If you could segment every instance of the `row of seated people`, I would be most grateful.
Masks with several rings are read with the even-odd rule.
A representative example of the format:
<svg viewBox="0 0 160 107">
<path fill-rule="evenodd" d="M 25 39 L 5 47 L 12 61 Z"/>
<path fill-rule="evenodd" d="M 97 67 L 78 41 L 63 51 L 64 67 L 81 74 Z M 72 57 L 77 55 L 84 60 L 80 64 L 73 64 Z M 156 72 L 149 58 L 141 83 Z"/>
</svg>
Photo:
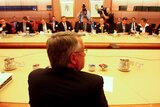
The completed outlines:
<svg viewBox="0 0 160 107">
<path fill-rule="evenodd" d="M 106 33 L 104 32 L 110 33 L 114 33 L 115 30 L 118 33 L 124 33 L 124 32 L 128 34 L 138 32 L 143 33 L 147 33 L 151 35 L 153 31 L 152 29 L 147 22 L 147 19 L 143 18 L 141 19 L 140 24 L 137 24 L 136 21 L 135 17 L 133 17 L 131 23 L 128 24 L 127 21 L 128 20 L 127 17 L 122 18 L 122 21 L 116 24 L 114 28 L 110 28 L 110 25 L 107 24 L 103 18 L 100 18 L 98 23 L 97 23 L 93 21 L 88 21 L 87 17 L 83 17 L 83 21 L 82 22 L 78 21 L 75 23 L 74 30 L 76 32 L 90 32 L 94 31 L 97 33 Z M 30 33 L 41 32 L 48 32 L 49 30 L 53 33 L 60 31 L 71 31 L 74 29 L 69 21 L 68 22 L 65 16 L 62 16 L 61 18 L 61 22 L 56 21 L 54 16 L 52 17 L 52 21 L 49 22 L 51 23 L 47 23 L 45 19 L 42 19 L 38 26 L 38 30 L 37 28 L 36 32 L 33 28 L 32 24 L 29 22 L 27 17 L 25 16 L 24 15 L 22 22 L 14 21 L 16 22 L 11 22 L 12 24 L 12 26 L 6 22 L 7 21 L 3 18 L 1 19 L 0 28 L 0 32 L 5 31 L 7 34 L 18 33 L 29 31 Z M 155 31 L 154 33 L 158 34 L 160 29 L 160 23 L 159 25 Z M 15 30 L 13 33 L 13 29 Z"/>
</svg>

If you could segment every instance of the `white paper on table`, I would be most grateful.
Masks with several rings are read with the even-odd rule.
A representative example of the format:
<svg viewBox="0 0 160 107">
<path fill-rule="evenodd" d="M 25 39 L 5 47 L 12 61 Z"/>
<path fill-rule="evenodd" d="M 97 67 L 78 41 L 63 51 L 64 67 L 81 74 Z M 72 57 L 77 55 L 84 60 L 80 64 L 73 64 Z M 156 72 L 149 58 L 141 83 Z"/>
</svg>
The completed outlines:
<svg viewBox="0 0 160 107">
<path fill-rule="evenodd" d="M 112 92 L 113 90 L 113 77 L 106 76 L 102 76 L 104 81 L 104 86 L 103 87 L 104 91 L 108 92 Z"/>
</svg>

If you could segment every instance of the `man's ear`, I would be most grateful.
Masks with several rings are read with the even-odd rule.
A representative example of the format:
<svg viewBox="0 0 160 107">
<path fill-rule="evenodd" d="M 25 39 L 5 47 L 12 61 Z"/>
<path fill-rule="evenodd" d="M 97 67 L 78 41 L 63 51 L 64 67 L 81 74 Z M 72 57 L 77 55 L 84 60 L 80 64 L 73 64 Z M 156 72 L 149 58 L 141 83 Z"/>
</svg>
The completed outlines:
<svg viewBox="0 0 160 107">
<path fill-rule="evenodd" d="M 75 53 L 71 53 L 70 58 L 69 56 L 70 62 L 71 64 L 75 65 L 76 63 L 76 54 Z"/>
</svg>

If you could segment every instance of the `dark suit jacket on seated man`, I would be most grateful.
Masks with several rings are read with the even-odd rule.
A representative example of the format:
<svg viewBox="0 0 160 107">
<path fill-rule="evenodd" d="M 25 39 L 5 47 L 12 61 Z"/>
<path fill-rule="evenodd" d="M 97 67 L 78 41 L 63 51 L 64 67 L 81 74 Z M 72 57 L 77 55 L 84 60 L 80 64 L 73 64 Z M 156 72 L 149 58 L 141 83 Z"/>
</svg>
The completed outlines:
<svg viewBox="0 0 160 107">
<path fill-rule="evenodd" d="M 59 22 L 57 21 L 56 20 L 55 16 L 52 16 L 52 20 L 50 22 L 51 25 L 53 30 L 52 29 L 52 33 L 54 33 L 58 31 L 58 26 Z"/>
<path fill-rule="evenodd" d="M 118 33 L 126 33 L 124 32 L 129 33 L 130 31 L 130 27 L 128 23 L 127 25 L 127 19 L 128 21 L 127 17 L 123 17 L 125 18 L 122 18 L 122 22 L 116 25 L 117 34 Z"/>
<path fill-rule="evenodd" d="M 19 27 L 18 34 L 20 32 L 24 32 L 24 34 L 27 30 L 31 33 L 34 33 L 34 31 L 30 23 L 26 21 L 28 21 L 28 20 L 26 16 L 24 16 L 22 21 L 19 25 Z"/>
<path fill-rule="evenodd" d="M 42 23 L 38 25 L 38 31 L 40 32 L 44 32 L 48 33 L 48 29 L 49 30 L 52 32 L 53 29 L 52 28 L 51 24 L 47 23 L 46 23 L 45 19 L 42 19 L 41 22 Z"/>
<path fill-rule="evenodd" d="M 29 90 L 29 103 L 31 107 L 108 107 L 108 105 L 103 89 L 103 79 L 101 76 L 81 71 L 81 70 L 84 66 L 85 58 L 85 52 L 83 42 L 79 35 L 75 33 L 69 32 L 59 32 L 47 39 L 47 51 L 51 66 L 51 68 L 43 68 L 35 70 L 30 73 L 28 78 Z"/>
<path fill-rule="evenodd" d="M 103 33 L 108 32 L 108 26 L 105 22 L 103 18 L 100 18 L 99 21 L 99 23 L 96 27 L 96 33 Z"/>
<path fill-rule="evenodd" d="M 82 21 L 79 25 L 78 31 L 81 32 L 91 32 L 91 24 L 88 23 L 88 21 L 87 17 L 84 16 L 83 19 L 83 23 Z"/>
<path fill-rule="evenodd" d="M 62 16 L 61 19 L 62 21 L 59 23 L 58 28 L 59 31 L 71 31 L 73 29 L 71 23 L 68 21 L 67 20 L 65 16 Z"/>
<path fill-rule="evenodd" d="M 0 21 L 1 21 L 0 28 L 0 33 L 3 31 L 7 32 L 5 33 L 7 34 L 11 34 L 12 32 L 12 26 L 10 24 L 6 23 L 6 21 L 3 17 Z"/>
</svg>

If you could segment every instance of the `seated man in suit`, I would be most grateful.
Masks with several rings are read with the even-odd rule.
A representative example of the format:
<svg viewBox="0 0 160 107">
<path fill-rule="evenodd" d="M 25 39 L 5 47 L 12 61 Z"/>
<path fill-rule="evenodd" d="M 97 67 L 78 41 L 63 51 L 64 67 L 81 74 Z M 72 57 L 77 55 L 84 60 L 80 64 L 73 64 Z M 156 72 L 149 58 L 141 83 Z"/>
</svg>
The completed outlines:
<svg viewBox="0 0 160 107">
<path fill-rule="evenodd" d="M 80 23 L 80 18 L 77 18 L 77 21 L 75 22 L 74 29 L 75 32 L 79 32 L 79 28 L 81 21 Z"/>
<path fill-rule="evenodd" d="M 55 16 L 52 16 L 52 21 L 50 21 L 51 26 L 52 24 L 52 30 L 53 28 L 52 33 L 54 33 L 58 31 L 58 23 L 60 22 L 56 21 L 56 20 Z"/>
<path fill-rule="evenodd" d="M 128 18 L 127 17 L 123 17 L 122 20 L 122 22 L 116 25 L 117 34 L 118 33 L 127 33 L 127 35 L 130 31 L 130 28 L 128 24 L 127 23 Z"/>
<path fill-rule="evenodd" d="M 108 32 L 108 25 L 105 23 L 104 18 L 100 18 L 99 21 L 99 23 L 96 27 L 96 33 L 103 33 Z"/>
<path fill-rule="evenodd" d="M 21 32 L 26 33 L 26 31 L 29 31 L 30 33 L 34 33 L 34 31 L 30 23 L 26 21 L 28 21 L 28 20 L 26 16 L 24 16 L 22 21 L 19 25 L 19 28 L 18 33 L 23 33 Z"/>
<path fill-rule="evenodd" d="M 147 22 L 147 19 L 146 18 L 142 18 L 139 25 L 138 25 L 136 30 L 142 34 L 147 34 L 152 35 L 152 30 Z"/>
<path fill-rule="evenodd" d="M 16 16 L 13 16 L 12 19 L 12 21 L 10 22 L 12 26 L 12 33 L 17 33 L 19 28 L 19 24 L 20 24 L 18 21 Z"/>
<path fill-rule="evenodd" d="M 108 107 L 108 104 L 106 98 L 104 94 L 103 85 L 103 80 L 102 76 L 97 75 L 81 71 L 83 69 L 85 60 L 85 55 L 86 55 L 84 47 L 83 41 L 79 34 L 71 32 L 60 32 L 56 33 L 47 40 L 47 51 L 51 67 L 52 68 L 45 68 L 37 69 L 31 72 L 28 77 L 29 91 L 29 103 L 31 107 Z"/>
<path fill-rule="evenodd" d="M 0 33 L 4 31 L 6 34 L 12 34 L 12 26 L 6 22 L 7 21 L 3 18 L 1 18 L 0 21 L 1 21 L 0 28 Z"/>
<path fill-rule="evenodd" d="M 160 23 L 156 29 L 155 33 L 160 35 Z"/>
<path fill-rule="evenodd" d="M 91 24 L 88 23 L 88 21 L 87 17 L 84 16 L 82 21 L 79 25 L 79 32 L 91 32 Z"/>
<path fill-rule="evenodd" d="M 58 25 L 58 30 L 61 31 L 69 31 L 73 30 L 70 22 L 68 21 L 67 20 L 65 16 L 62 16 L 61 19 L 61 21 Z"/>
<path fill-rule="evenodd" d="M 42 17 L 41 22 L 38 26 L 38 32 L 43 32 L 48 33 L 52 32 L 53 29 L 52 28 L 51 24 L 47 23 L 45 19 L 43 18 Z"/>
<path fill-rule="evenodd" d="M 130 33 L 136 33 L 136 29 L 138 25 L 136 22 L 136 18 L 134 17 L 131 18 L 131 23 L 129 24 L 130 28 Z"/>
<path fill-rule="evenodd" d="M 91 31 L 95 31 L 96 29 L 96 27 L 97 23 L 92 19 L 94 18 L 90 18 L 89 24 L 91 24 Z"/>
</svg>

